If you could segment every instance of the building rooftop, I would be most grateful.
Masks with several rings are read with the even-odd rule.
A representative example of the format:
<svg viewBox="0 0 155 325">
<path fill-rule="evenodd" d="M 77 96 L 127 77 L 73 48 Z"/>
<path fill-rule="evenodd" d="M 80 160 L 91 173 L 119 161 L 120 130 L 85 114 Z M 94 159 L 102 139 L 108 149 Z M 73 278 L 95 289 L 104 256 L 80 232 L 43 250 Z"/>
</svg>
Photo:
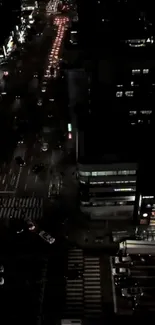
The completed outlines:
<svg viewBox="0 0 155 325">
<path fill-rule="evenodd" d="M 129 129 L 128 131 L 118 120 L 118 117 L 116 113 L 110 112 L 109 116 L 106 116 L 106 119 L 104 119 L 104 115 L 99 121 L 99 116 L 96 122 L 95 118 L 91 121 L 89 125 L 87 120 L 87 128 L 83 131 L 79 131 L 79 162 L 84 163 L 97 163 L 104 164 L 124 162 L 137 162 L 137 149 L 136 142 L 134 138 L 135 134 Z"/>
</svg>

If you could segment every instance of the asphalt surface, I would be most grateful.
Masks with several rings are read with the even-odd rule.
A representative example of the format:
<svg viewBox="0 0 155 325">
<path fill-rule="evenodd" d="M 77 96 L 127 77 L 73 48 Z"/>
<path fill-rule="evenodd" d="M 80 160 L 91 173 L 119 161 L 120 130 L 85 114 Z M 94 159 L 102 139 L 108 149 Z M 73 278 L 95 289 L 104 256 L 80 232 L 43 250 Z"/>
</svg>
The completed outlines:
<svg viewBox="0 0 155 325">
<path fill-rule="evenodd" d="M 35 233 L 26 234 L 25 236 L 15 236 L 9 234 L 9 239 L 5 232 L 5 238 L 1 239 L 1 245 L 3 244 L 3 248 L 1 246 L 0 265 L 3 265 L 4 271 L 1 275 L 4 279 L 4 286 L 0 286 L 1 317 L 7 321 L 14 320 L 18 324 L 26 324 L 27 322 L 35 324 L 42 324 L 44 314 L 45 319 L 52 320 L 52 324 L 57 319 L 63 302 L 63 290 L 64 282 L 63 280 L 64 264 L 63 260 L 65 255 L 65 251 L 58 243 L 56 246 L 50 245 L 41 240 Z M 10 241 L 5 241 L 7 237 Z"/>
<path fill-rule="evenodd" d="M 56 143 L 56 141 L 51 141 L 53 134 L 56 139 L 59 137 L 59 130 L 57 130 L 57 126 L 54 126 L 51 133 L 46 136 L 46 142 L 48 138 L 49 148 L 47 152 L 42 152 L 41 149 L 42 144 L 38 136 L 35 131 L 31 134 L 28 135 L 28 139 L 24 139 L 24 144 L 17 144 L 9 163 L 8 162 L 4 162 L 1 167 L 0 180 L 0 192 L 8 194 L 14 193 L 18 195 L 36 195 L 46 197 L 48 192 L 48 189 L 51 177 L 50 168 L 55 169 L 55 166 L 58 165 L 65 154 L 61 149 L 53 150 Z M 3 101 L 7 103 L 7 99 L 9 96 L 9 101 L 12 99 L 11 110 L 13 113 L 18 115 L 19 111 L 22 111 L 32 106 L 32 101 L 31 90 L 38 92 L 38 79 L 33 78 L 33 74 L 40 69 L 40 71 L 46 62 L 48 50 L 51 47 L 53 34 L 53 27 L 49 25 L 49 21 L 52 21 L 52 17 L 48 16 L 47 24 L 41 37 L 39 44 L 34 42 L 31 45 L 22 62 L 21 73 L 13 73 L 7 82 L 8 93 Z M 42 162 L 45 166 L 45 171 L 37 175 L 32 172 L 32 168 L 35 164 Z M 15 159 L 16 156 L 21 156 L 25 161 L 26 165 L 22 167 L 17 166 Z M 14 97 L 20 94 L 22 91 L 22 95 L 21 99 L 13 99 L 8 95 L 12 92 Z M 40 110 L 45 110 L 46 106 L 44 105 Z M 27 89 L 27 85 L 29 85 L 28 91 Z M 62 119 L 60 115 L 58 119 Z M 10 109 L 8 106 L 8 112 Z"/>
</svg>

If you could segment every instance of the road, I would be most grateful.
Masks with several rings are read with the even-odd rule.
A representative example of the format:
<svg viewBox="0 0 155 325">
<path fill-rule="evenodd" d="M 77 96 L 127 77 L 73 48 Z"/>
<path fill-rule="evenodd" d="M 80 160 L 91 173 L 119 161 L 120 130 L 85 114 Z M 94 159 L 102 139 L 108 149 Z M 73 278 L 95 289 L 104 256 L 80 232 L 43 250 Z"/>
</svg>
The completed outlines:
<svg viewBox="0 0 155 325">
<path fill-rule="evenodd" d="M 6 96 L 6 107 L 9 113 L 11 109 L 15 119 L 22 115 L 31 120 L 31 131 L 27 130 L 23 144 L 17 144 L 8 163 L 6 160 L 1 167 L 0 172 L 0 196 L 33 197 L 41 197 L 47 199 L 51 182 L 59 184 L 55 179 L 57 178 L 61 179 L 60 198 L 54 201 L 48 201 L 50 205 L 55 206 L 57 211 L 61 207 L 65 219 L 65 211 L 71 215 L 77 212 L 77 192 L 78 188 L 75 174 L 76 168 L 70 156 L 70 144 L 72 140 L 68 139 L 67 127 L 68 119 L 68 114 L 65 96 L 65 82 L 62 78 L 59 63 L 63 51 L 65 32 L 68 27 L 69 23 L 68 17 L 54 14 L 54 20 L 52 16 L 48 16 L 47 25 L 44 30 L 40 45 L 33 45 L 29 52 L 25 58 L 25 64 L 19 78 L 14 86 L 13 78 L 10 84 L 10 91 L 14 96 Z M 33 77 L 33 72 L 38 72 L 38 85 L 44 76 L 43 74 L 53 66 L 56 72 L 54 76 L 50 76 L 46 79 L 48 92 L 42 93 L 37 84 L 37 77 Z M 45 167 L 44 171 L 37 174 L 32 171 L 34 164 L 43 163 Z M 14 158 L 21 155 L 25 162 L 24 167 L 19 167 Z M 46 153 L 41 150 L 42 143 L 39 140 L 45 138 L 49 146 Z M 20 91 L 22 91 L 21 99 L 12 100 L 11 108 L 7 103 L 7 98 L 18 96 Z M 44 135 L 42 130 L 44 126 L 48 126 L 50 131 Z M 37 94 L 36 98 L 32 98 L 32 88 L 36 89 Z M 36 106 L 38 97 L 42 99 L 42 106 Z M 40 125 L 38 130 L 37 124 L 38 122 L 38 116 L 40 116 Z M 42 49 L 37 56 L 38 46 Z M 61 91 L 61 99 L 57 94 Z M 49 100 L 54 97 L 54 103 Z M 48 113 L 50 108 L 51 114 L 50 118 Z M 50 208 L 47 215 L 51 214 Z M 51 24 L 54 22 L 54 30 Z"/>
</svg>

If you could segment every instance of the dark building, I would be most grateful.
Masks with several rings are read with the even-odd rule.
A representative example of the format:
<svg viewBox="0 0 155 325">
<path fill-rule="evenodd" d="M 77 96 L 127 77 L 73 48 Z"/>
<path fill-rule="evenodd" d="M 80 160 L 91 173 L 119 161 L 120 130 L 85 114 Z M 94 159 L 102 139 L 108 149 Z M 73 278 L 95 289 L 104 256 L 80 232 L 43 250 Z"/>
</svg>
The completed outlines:
<svg viewBox="0 0 155 325">
<path fill-rule="evenodd" d="M 9 35 L 14 26 L 18 24 L 20 20 L 20 4 L 21 6 L 20 0 L 12 1 L 5 0 L 0 0 L 0 45 L 4 44 L 4 41 Z"/>
<path fill-rule="evenodd" d="M 124 188 L 129 186 L 130 195 L 135 199 L 136 183 L 133 188 L 129 182 L 135 182 L 137 178 L 129 180 L 117 178 L 123 170 L 125 176 L 131 165 L 139 166 L 145 154 L 151 151 L 155 120 L 154 99 L 155 75 L 155 27 L 151 12 L 151 6 L 147 3 L 143 2 L 121 0 L 119 1 L 104 1 L 97 0 L 90 3 L 78 2 L 78 8 L 80 32 L 80 41 L 88 61 L 90 62 L 88 76 L 88 104 L 78 111 L 78 145 L 79 175 L 82 176 L 81 172 L 90 173 L 96 173 L 115 172 L 109 176 L 115 175 L 115 179 L 108 179 L 108 185 L 111 181 L 111 190 L 105 190 L 107 181 L 102 179 L 92 185 L 95 187 L 93 197 L 100 196 L 96 193 L 101 192 L 104 199 L 108 196 L 107 193 L 111 192 L 111 197 L 117 191 L 116 182 L 121 182 L 119 188 L 119 200 L 109 200 L 105 205 L 116 205 L 116 201 L 122 206 L 128 203 L 121 203 L 124 201 L 122 193 L 128 190 Z M 86 183 L 86 189 L 83 182 L 82 195 L 88 193 L 85 204 L 87 207 L 90 200 L 90 179 Z M 95 207 L 103 205 L 100 198 L 97 201 L 93 199 Z M 138 166 L 132 169 L 138 171 Z M 100 181 L 100 191 L 97 189 Z M 126 167 L 122 168 L 125 163 Z"/>
</svg>

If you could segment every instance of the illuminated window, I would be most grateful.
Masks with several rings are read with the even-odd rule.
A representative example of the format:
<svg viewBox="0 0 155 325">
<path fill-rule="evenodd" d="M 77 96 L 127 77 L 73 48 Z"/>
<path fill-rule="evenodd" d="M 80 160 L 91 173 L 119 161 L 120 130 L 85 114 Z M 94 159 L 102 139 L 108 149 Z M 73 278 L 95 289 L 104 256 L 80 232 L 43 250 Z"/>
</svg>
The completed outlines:
<svg viewBox="0 0 155 325">
<path fill-rule="evenodd" d="M 143 74 L 148 74 L 149 73 L 149 69 L 143 69 Z"/>
<path fill-rule="evenodd" d="M 98 172 L 92 172 L 92 176 L 98 176 Z"/>
<path fill-rule="evenodd" d="M 134 86 L 134 81 L 131 81 L 131 86 Z"/>
<path fill-rule="evenodd" d="M 82 176 L 90 176 L 92 174 L 89 172 L 79 171 L 79 175 Z"/>
<path fill-rule="evenodd" d="M 132 75 L 140 74 L 140 69 L 132 69 Z"/>
<path fill-rule="evenodd" d="M 122 91 L 118 91 L 117 93 L 116 91 L 116 97 L 122 97 L 123 96 L 123 92 Z"/>
<path fill-rule="evenodd" d="M 119 85 L 115 85 L 119 88 L 123 87 L 123 85 L 121 84 L 117 84 Z"/>
<path fill-rule="evenodd" d="M 136 115 L 137 113 L 137 111 L 129 111 L 129 115 Z"/>
<path fill-rule="evenodd" d="M 133 97 L 134 93 L 134 91 L 126 91 L 125 94 L 127 97 Z"/>
<path fill-rule="evenodd" d="M 152 110 L 147 110 L 149 111 L 143 110 L 139 112 L 142 114 L 147 115 L 148 115 L 152 114 Z"/>
<path fill-rule="evenodd" d="M 136 174 L 136 170 L 123 170 L 119 171 L 95 171 L 89 172 L 79 171 L 79 175 L 82 176 L 88 176 L 86 177 L 93 176 L 112 176 L 116 175 L 114 176 L 119 175 L 134 175 Z"/>
<path fill-rule="evenodd" d="M 124 192 L 131 191 L 135 191 L 135 189 L 131 188 L 117 188 L 119 189 L 114 189 L 115 192 L 120 192 L 120 191 Z"/>
<path fill-rule="evenodd" d="M 123 171 L 118 171 L 118 175 L 135 175 L 136 174 L 136 170 L 121 170 Z"/>
</svg>

